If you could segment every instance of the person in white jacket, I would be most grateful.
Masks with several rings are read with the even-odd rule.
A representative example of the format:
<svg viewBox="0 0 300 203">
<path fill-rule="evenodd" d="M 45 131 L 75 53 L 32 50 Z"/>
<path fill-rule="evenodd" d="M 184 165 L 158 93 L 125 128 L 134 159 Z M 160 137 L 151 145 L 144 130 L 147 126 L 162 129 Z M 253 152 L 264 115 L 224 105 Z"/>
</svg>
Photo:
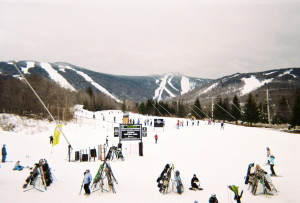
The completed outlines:
<svg viewBox="0 0 300 203">
<path fill-rule="evenodd" d="M 92 176 L 89 169 L 87 169 L 84 173 L 84 178 L 83 183 L 84 185 L 85 195 L 90 195 L 91 191 L 90 193 L 90 186 L 89 188 L 91 181 L 92 183 Z"/>
</svg>

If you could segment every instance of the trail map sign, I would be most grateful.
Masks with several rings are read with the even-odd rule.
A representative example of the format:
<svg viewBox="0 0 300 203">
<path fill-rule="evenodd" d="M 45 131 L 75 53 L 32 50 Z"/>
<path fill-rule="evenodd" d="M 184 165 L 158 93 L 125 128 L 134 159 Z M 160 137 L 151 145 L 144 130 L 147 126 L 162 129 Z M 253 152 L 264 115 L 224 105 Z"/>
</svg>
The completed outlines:
<svg viewBox="0 0 300 203">
<path fill-rule="evenodd" d="M 154 119 L 154 127 L 164 127 L 164 120 L 162 119 Z"/>
<path fill-rule="evenodd" d="M 120 124 L 120 140 L 141 140 L 142 138 L 142 125 L 140 124 Z"/>
</svg>

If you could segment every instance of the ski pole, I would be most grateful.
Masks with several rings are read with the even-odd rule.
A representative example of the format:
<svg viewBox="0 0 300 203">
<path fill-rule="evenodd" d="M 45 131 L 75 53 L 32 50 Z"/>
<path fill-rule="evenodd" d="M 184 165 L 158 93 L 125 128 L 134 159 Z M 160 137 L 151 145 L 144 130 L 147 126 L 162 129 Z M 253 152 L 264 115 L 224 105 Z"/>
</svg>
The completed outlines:
<svg viewBox="0 0 300 203">
<path fill-rule="evenodd" d="M 81 195 L 81 193 L 83 186 L 84 180 L 83 180 L 81 185 L 81 189 L 80 190 L 79 195 Z"/>
</svg>

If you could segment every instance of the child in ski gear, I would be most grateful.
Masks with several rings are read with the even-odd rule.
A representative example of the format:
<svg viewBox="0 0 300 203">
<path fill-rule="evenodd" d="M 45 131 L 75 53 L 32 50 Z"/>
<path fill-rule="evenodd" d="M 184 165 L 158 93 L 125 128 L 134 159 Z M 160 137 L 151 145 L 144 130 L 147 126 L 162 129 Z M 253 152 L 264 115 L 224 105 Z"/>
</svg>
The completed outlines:
<svg viewBox="0 0 300 203">
<path fill-rule="evenodd" d="M 196 175 L 197 174 L 194 174 L 192 179 L 191 180 L 191 189 L 197 190 L 201 190 L 203 189 L 198 186 L 199 182 L 199 180 Z"/>
<path fill-rule="evenodd" d="M 2 152 L 2 162 L 4 163 L 6 160 L 7 153 L 6 149 L 6 145 L 4 144 L 3 143 Z"/>
<path fill-rule="evenodd" d="M 215 194 L 214 195 L 213 193 L 209 199 L 209 203 L 218 203 L 218 201 Z"/>
<path fill-rule="evenodd" d="M 90 193 L 90 189 L 89 186 L 92 180 L 92 176 L 89 169 L 87 169 L 84 173 L 84 178 L 83 183 L 84 185 L 85 195 L 90 195 L 91 191 Z"/>
<path fill-rule="evenodd" d="M 155 138 L 155 143 L 157 144 L 158 137 L 157 133 L 154 138 Z"/>
<path fill-rule="evenodd" d="M 13 169 L 13 170 L 17 170 L 21 171 L 24 167 L 20 165 L 20 161 L 17 161 Z"/>
<path fill-rule="evenodd" d="M 274 168 L 274 161 L 275 157 L 272 155 L 270 155 L 269 163 L 270 163 L 271 176 L 276 176 L 276 174 Z"/>
<path fill-rule="evenodd" d="M 237 203 L 241 203 L 241 199 L 243 194 L 243 190 L 242 189 L 240 196 L 238 190 L 239 187 L 234 185 L 230 185 L 230 186 L 227 187 L 234 192 L 235 196 L 234 197 L 234 201 L 235 199 Z"/>
</svg>

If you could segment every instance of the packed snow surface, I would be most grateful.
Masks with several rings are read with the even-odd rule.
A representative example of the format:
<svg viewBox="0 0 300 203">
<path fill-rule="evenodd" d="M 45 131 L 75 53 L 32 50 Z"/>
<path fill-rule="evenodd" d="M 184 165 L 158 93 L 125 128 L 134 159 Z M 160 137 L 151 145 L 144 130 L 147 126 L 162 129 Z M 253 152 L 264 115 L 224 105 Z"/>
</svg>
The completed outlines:
<svg viewBox="0 0 300 203">
<path fill-rule="evenodd" d="M 73 147 L 71 162 L 68 162 L 68 144 L 62 135 L 60 143 L 52 148 L 49 142 L 49 136 L 53 134 L 55 124 L 47 121 L 35 121 L 25 122 L 26 119 L 5 114 L 5 124 L 13 123 L 16 130 L 9 132 L 0 130 L 0 146 L 6 144 L 8 154 L 7 159 L 12 162 L 1 163 L 0 174 L 0 186 L 1 202 L 8 203 L 21 202 L 25 203 L 58 202 L 104 202 L 108 203 L 117 202 L 139 202 L 160 203 L 173 202 L 192 203 L 196 200 L 200 203 L 207 202 L 212 193 L 215 193 L 220 203 L 234 203 L 232 192 L 226 187 L 233 184 L 239 186 L 244 192 L 242 199 L 242 203 L 262 203 L 266 202 L 279 203 L 295 203 L 300 202 L 299 190 L 300 186 L 300 176 L 296 174 L 300 171 L 300 164 L 296 161 L 300 155 L 300 136 L 264 128 L 247 127 L 225 124 L 225 129 L 221 131 L 219 122 L 208 126 L 206 120 L 192 126 L 191 120 L 183 119 L 184 127 L 176 128 L 177 118 L 165 118 L 165 128 L 155 128 L 147 125 L 147 137 L 143 137 L 143 156 L 139 156 L 138 141 L 122 141 L 125 161 L 110 161 L 112 170 L 118 182 L 115 186 L 116 193 L 96 191 L 87 197 L 83 193 L 79 194 L 83 178 L 83 172 L 89 168 L 94 177 L 102 161 L 98 160 L 89 162 L 74 162 L 75 151 L 93 148 L 105 143 L 106 135 L 109 139 L 109 146 L 116 145 L 119 141 L 118 137 L 114 137 L 113 130 L 122 120 L 123 113 L 119 111 L 108 111 L 96 112 L 93 120 L 93 113 L 78 109 L 75 120 L 63 126 L 63 131 Z M 275 157 L 275 171 L 282 177 L 272 177 L 273 183 L 279 192 L 275 196 L 252 195 L 244 183 L 244 177 L 249 163 L 260 164 L 265 171 L 270 172 L 269 166 L 263 165 L 266 161 L 266 147 L 270 148 Z M 20 161 L 23 166 L 32 166 L 42 158 L 46 158 L 52 170 L 55 180 L 44 193 L 37 190 L 23 191 L 22 185 L 29 174 L 31 170 L 13 171 L 12 169 L 16 161 Z M 179 170 L 184 187 L 184 193 L 180 195 L 174 192 L 162 194 L 158 190 L 156 180 L 167 163 L 174 164 L 175 169 Z M 195 172 L 200 181 L 204 191 L 193 191 L 189 190 L 191 178 Z M 144 120 L 150 118 L 153 122 L 154 117 L 135 114 L 130 114 L 130 118 L 141 121 L 144 126 Z M 155 145 L 154 134 L 158 134 L 158 143 Z M 117 123 L 112 123 L 115 116 Z"/>
</svg>

